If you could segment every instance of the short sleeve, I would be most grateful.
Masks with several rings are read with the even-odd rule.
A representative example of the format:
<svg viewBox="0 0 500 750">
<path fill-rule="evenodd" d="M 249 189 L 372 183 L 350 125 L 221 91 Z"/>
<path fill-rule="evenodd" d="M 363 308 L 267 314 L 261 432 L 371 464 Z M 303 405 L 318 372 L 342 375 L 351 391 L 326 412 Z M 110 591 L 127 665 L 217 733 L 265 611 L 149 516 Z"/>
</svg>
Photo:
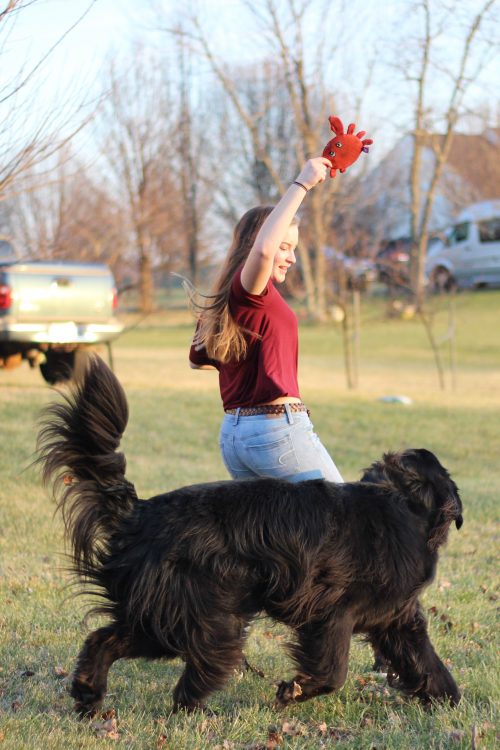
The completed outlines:
<svg viewBox="0 0 500 750">
<path fill-rule="evenodd" d="M 245 290 L 241 282 L 242 266 L 235 274 L 231 285 L 230 296 L 230 306 L 233 306 L 237 308 L 243 307 L 260 308 L 266 307 L 269 301 L 270 295 L 269 293 L 272 288 L 272 284 L 269 280 L 262 294 L 251 294 Z"/>
<path fill-rule="evenodd" d="M 189 357 L 189 361 L 193 364 L 197 366 L 210 365 L 219 369 L 219 363 L 215 360 L 210 358 L 206 352 L 204 347 L 197 349 L 193 343 L 190 348 Z"/>
<path fill-rule="evenodd" d="M 218 361 L 209 357 L 204 346 L 198 346 L 192 343 L 190 348 L 189 355 L 189 361 L 193 364 L 197 366 L 210 365 L 219 369 L 219 365 Z M 198 322 L 196 329 L 197 332 L 199 324 Z"/>
</svg>

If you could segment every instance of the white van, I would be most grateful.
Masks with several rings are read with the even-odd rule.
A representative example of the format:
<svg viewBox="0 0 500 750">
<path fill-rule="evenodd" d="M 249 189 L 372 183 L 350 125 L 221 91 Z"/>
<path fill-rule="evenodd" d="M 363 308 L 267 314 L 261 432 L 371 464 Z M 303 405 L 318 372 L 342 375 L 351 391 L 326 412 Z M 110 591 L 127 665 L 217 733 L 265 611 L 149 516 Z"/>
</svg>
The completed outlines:
<svg viewBox="0 0 500 750">
<path fill-rule="evenodd" d="M 500 286 L 500 199 L 473 204 L 462 211 L 456 224 L 447 231 L 444 240 L 429 247 L 426 261 L 425 272 L 431 288 L 436 291 L 446 291 L 456 288 L 474 288 L 486 286 Z"/>
</svg>

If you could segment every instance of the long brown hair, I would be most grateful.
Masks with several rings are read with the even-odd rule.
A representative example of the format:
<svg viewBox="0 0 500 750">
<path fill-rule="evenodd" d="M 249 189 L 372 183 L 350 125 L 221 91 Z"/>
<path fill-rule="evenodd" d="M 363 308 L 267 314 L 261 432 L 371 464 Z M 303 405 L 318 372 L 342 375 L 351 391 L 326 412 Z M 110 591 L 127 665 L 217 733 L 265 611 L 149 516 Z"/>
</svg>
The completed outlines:
<svg viewBox="0 0 500 750">
<path fill-rule="evenodd" d="M 191 304 L 198 316 L 198 323 L 194 339 L 195 346 L 204 347 L 209 357 L 223 363 L 233 360 L 238 361 L 246 355 L 248 345 L 247 338 L 248 334 L 257 335 L 245 330 L 235 322 L 229 310 L 229 296 L 233 278 L 239 267 L 243 265 L 250 252 L 261 226 L 274 208 L 270 206 L 258 206 L 247 211 L 238 222 L 234 230 L 232 242 L 221 270 L 210 295 L 202 295 L 192 289 L 190 294 Z M 202 297 L 202 302 L 195 299 Z"/>
</svg>

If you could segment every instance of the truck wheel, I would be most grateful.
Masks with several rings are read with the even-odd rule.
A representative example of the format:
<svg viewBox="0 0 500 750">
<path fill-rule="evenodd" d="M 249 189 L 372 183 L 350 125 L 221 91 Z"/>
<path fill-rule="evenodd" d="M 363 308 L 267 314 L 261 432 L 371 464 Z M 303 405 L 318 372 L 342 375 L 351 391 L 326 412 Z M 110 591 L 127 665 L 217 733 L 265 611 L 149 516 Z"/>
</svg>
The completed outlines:
<svg viewBox="0 0 500 750">
<path fill-rule="evenodd" d="M 46 361 L 40 365 L 40 371 L 45 381 L 52 385 L 59 383 L 66 382 L 72 379 L 73 375 L 75 355 L 74 351 L 69 352 L 48 350 L 46 353 Z"/>
<path fill-rule="evenodd" d="M 449 271 L 443 267 L 437 267 L 432 274 L 432 288 L 435 293 L 444 293 L 451 292 L 456 290 L 456 281 Z"/>
<path fill-rule="evenodd" d="M 16 354 L 11 354 L 4 357 L 2 361 L 2 365 L 1 366 L 5 369 L 14 369 L 22 364 L 22 353 L 14 353 Z"/>
</svg>

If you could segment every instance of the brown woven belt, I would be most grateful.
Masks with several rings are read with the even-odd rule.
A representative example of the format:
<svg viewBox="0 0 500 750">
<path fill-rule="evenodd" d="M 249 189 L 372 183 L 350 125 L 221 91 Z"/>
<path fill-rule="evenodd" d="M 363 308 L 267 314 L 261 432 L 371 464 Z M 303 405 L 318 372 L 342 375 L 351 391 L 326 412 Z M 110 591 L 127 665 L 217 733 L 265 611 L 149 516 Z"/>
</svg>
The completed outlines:
<svg viewBox="0 0 500 750">
<path fill-rule="evenodd" d="M 252 407 L 240 407 L 239 412 L 239 416 L 248 416 L 268 414 L 275 415 L 286 414 L 286 406 L 293 412 L 306 412 L 309 416 L 310 412 L 304 403 L 298 402 L 300 403 L 276 404 L 271 404 Z M 225 414 L 236 414 L 239 410 L 232 407 L 232 409 L 225 409 Z"/>
</svg>

